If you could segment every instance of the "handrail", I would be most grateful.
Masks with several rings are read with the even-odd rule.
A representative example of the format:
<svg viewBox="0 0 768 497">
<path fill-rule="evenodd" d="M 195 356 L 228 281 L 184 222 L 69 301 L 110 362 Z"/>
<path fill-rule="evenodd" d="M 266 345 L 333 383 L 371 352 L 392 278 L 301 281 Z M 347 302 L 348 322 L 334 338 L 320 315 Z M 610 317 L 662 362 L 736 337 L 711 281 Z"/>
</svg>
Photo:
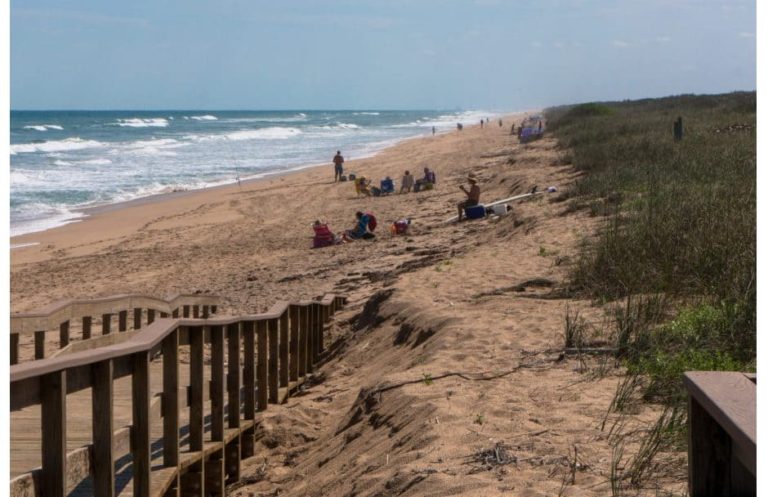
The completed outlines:
<svg viewBox="0 0 768 497">
<path fill-rule="evenodd" d="M 91 339 L 93 325 L 100 320 L 102 336 L 111 333 L 113 316 L 117 315 L 117 331 L 127 331 L 129 311 L 133 312 L 133 330 L 140 329 L 143 322 L 150 325 L 158 312 L 161 317 L 171 316 L 176 317 L 199 317 L 201 309 L 203 318 L 218 311 L 222 299 L 218 296 L 201 294 L 175 294 L 164 299 L 142 294 L 123 294 L 91 299 L 71 299 L 58 302 L 32 313 L 15 313 L 10 316 L 10 352 L 11 366 L 20 362 L 20 345 L 22 337 L 34 335 L 34 360 L 46 358 L 46 337 L 49 332 L 56 331 L 59 335 L 57 356 L 69 351 L 72 327 L 76 320 L 81 320 L 79 326 L 83 340 Z"/>
<path fill-rule="evenodd" d="M 236 482 L 240 477 L 240 460 L 254 455 L 255 435 L 258 424 L 256 413 L 267 408 L 267 404 L 281 402 L 298 386 L 321 358 L 325 323 L 347 300 L 342 296 L 326 295 L 319 300 L 275 303 L 267 312 L 259 314 L 198 319 L 181 317 L 159 319 L 113 344 L 12 366 L 10 370 L 11 409 L 16 410 L 40 404 L 42 466 L 11 479 L 11 495 L 64 495 L 86 477 L 91 476 L 96 495 L 115 496 L 114 460 L 131 451 L 134 495 L 161 496 L 174 487 L 183 495 L 192 494 L 223 493 L 225 479 Z M 92 444 L 67 453 L 67 395 L 91 388 Z M 130 448 L 126 443 L 128 431 L 113 427 L 114 379 L 130 376 L 133 422 L 130 428 Z M 151 424 L 162 419 L 162 464 L 152 460 L 154 454 Z M 162 362 L 162 392 L 153 397 L 149 392 L 152 361 Z M 180 375 L 178 348 L 189 346 L 189 375 Z M 180 436 L 179 410 L 189 407 L 188 437 Z M 203 346 L 210 343 L 210 361 L 205 360 Z M 182 437 L 186 450 L 180 452 Z M 208 381 L 204 371 L 210 371 Z"/>
<path fill-rule="evenodd" d="M 144 294 L 121 294 L 111 296 L 89 299 L 68 299 L 51 304 L 36 312 L 22 313 L 10 313 L 10 332 L 24 334 L 58 326 L 61 318 L 71 319 L 89 314 L 93 315 L 116 311 L 128 308 L 146 307 L 152 307 L 158 311 L 170 313 L 181 305 L 219 305 L 222 299 L 216 295 L 194 294 L 175 294 L 164 299 Z"/>
</svg>

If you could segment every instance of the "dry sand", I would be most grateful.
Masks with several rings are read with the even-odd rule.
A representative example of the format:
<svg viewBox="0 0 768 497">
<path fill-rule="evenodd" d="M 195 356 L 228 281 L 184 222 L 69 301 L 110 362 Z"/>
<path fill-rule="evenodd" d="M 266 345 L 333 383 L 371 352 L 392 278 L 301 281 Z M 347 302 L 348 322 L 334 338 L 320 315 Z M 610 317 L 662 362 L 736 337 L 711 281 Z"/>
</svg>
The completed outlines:
<svg viewBox="0 0 768 497">
<path fill-rule="evenodd" d="M 550 137 L 524 146 L 496 125 L 404 142 L 371 158 L 347 163 L 347 170 L 377 180 L 387 174 L 398 180 L 406 168 L 419 175 L 425 165 L 437 171 L 438 187 L 432 191 L 376 198 L 357 198 L 352 183 L 333 183 L 331 165 L 237 186 L 168 197 L 94 215 L 79 223 L 14 239 L 13 243 L 40 243 L 11 251 L 11 308 L 24 312 L 59 299 L 139 292 L 161 296 L 178 292 L 214 293 L 226 299 L 225 313 L 260 312 L 277 300 L 311 298 L 330 291 L 349 295 L 350 305 L 334 319 L 331 354 L 307 389 L 281 406 L 272 406 L 264 415 L 261 453 L 243 470 L 251 484 L 231 489 L 233 495 L 329 496 L 562 495 L 609 496 L 613 438 L 601 426 L 621 373 L 596 361 L 562 355 L 566 305 L 599 323 L 604 311 L 588 303 L 557 296 L 581 238 L 595 231 L 599 223 L 584 210 L 568 213 L 557 192 L 513 203 L 513 212 L 503 218 L 444 224 L 464 195 L 457 189 L 470 171 L 478 176 L 484 202 L 552 185 L 563 191 L 578 177 Z M 379 221 L 377 240 L 311 250 L 311 221 L 326 220 L 335 232 L 352 226 L 356 210 L 374 211 Z M 659 411 L 644 405 L 627 417 L 625 430 L 647 426 Z M 387 224 L 403 216 L 414 220 L 409 236 L 390 237 Z M 679 465 L 660 483 L 663 489 L 683 490 Z M 620 468 L 624 468 L 638 445 L 628 440 Z M 638 495 L 656 495 L 656 489 L 646 488 Z M 379 391 L 400 381 L 407 384 Z"/>
</svg>

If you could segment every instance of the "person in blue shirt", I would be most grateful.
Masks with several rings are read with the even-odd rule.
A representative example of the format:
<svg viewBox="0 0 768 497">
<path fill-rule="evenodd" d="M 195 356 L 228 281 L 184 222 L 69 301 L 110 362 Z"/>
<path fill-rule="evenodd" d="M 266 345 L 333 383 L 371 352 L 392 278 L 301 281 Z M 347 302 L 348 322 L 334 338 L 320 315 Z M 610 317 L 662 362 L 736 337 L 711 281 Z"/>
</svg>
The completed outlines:
<svg viewBox="0 0 768 497">
<path fill-rule="evenodd" d="M 351 230 L 346 230 L 344 234 L 344 240 L 347 241 L 357 240 L 365 238 L 372 238 L 373 234 L 368 232 L 368 226 L 370 219 L 368 215 L 360 211 L 356 211 L 356 227 Z"/>
</svg>

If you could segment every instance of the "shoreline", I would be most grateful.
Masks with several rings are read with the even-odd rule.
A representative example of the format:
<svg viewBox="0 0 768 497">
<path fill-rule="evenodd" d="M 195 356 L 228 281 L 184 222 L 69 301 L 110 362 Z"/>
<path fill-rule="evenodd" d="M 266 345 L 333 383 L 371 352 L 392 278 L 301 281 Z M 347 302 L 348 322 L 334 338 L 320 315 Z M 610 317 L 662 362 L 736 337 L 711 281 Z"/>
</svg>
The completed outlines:
<svg viewBox="0 0 768 497">
<path fill-rule="evenodd" d="M 312 162 L 288 166 L 282 169 L 262 173 L 239 180 L 228 181 L 218 184 L 198 188 L 155 193 L 144 196 L 119 201 L 73 207 L 71 213 L 76 216 L 64 221 L 59 221 L 58 225 L 10 236 L 9 241 L 11 250 L 33 246 L 41 242 L 27 241 L 17 242 L 21 239 L 27 240 L 31 236 L 42 234 L 85 221 L 93 216 L 118 211 L 136 206 L 142 206 L 204 192 L 231 188 L 240 185 L 249 185 L 253 183 L 293 174 L 330 165 L 323 163 Z M 441 131 L 432 136 L 427 130 L 421 134 L 398 139 L 394 142 L 372 152 L 356 157 L 353 161 L 359 161 L 373 158 L 387 150 L 413 140 L 427 139 L 454 133 L 453 129 Z M 509 114 L 496 114 L 494 119 L 522 114 L 522 111 Z"/>
<path fill-rule="evenodd" d="M 233 190 L 248 186 L 256 185 L 260 183 L 326 167 L 333 168 L 329 160 L 329 164 L 319 163 L 313 163 L 291 166 L 286 169 L 264 173 L 256 177 L 251 177 L 241 180 L 239 186 L 237 181 L 195 189 L 165 192 L 115 202 L 76 208 L 71 212 L 81 215 L 56 226 L 11 236 L 9 238 L 10 250 L 15 251 L 24 248 L 33 247 L 44 243 L 33 238 L 47 239 L 49 234 L 76 225 L 85 223 L 94 218 L 105 214 L 116 213 L 128 209 L 147 206 L 180 200 L 192 196 L 218 192 L 225 194 L 229 193 Z M 349 164 L 356 164 L 360 161 L 370 160 L 385 152 L 410 142 L 446 136 L 457 133 L 455 129 L 439 131 L 435 134 L 418 135 L 399 139 L 394 143 L 373 152 L 345 162 L 345 170 L 350 170 Z M 523 115 L 541 111 L 535 109 L 502 114 L 496 114 L 492 119 L 517 120 Z M 478 124 L 464 125 L 466 130 L 480 128 Z"/>
</svg>

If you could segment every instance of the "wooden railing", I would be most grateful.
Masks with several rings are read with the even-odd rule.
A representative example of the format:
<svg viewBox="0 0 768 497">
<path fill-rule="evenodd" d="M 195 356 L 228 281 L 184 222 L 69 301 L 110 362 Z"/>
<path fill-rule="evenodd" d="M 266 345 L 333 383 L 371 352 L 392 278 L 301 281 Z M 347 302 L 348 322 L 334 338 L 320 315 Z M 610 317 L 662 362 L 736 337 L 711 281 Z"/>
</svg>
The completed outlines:
<svg viewBox="0 0 768 497">
<path fill-rule="evenodd" d="M 689 495 L 693 497 L 726 496 L 756 496 L 756 376 L 737 372 L 720 372 L 704 371 L 684 373 L 684 384 L 689 394 L 688 430 L 689 434 Z"/>
<path fill-rule="evenodd" d="M 229 318 L 201 319 L 160 319 L 121 343 L 16 365 L 10 368 L 11 411 L 40 405 L 42 434 L 42 467 L 11 480 L 11 495 L 62 496 L 89 475 L 94 495 L 108 497 L 115 496 L 115 460 L 130 452 L 133 496 L 184 495 L 224 495 L 225 483 L 240 480 L 240 460 L 253 456 L 258 412 L 266 409 L 268 404 L 282 401 L 312 372 L 324 349 L 324 328 L 331 315 L 347 301 L 343 296 L 327 295 L 322 300 L 275 304 L 267 313 Z M 67 396 L 85 389 L 91 389 L 92 445 L 67 454 Z M 132 426 L 114 430 L 114 381 L 123 377 L 131 377 Z M 151 396 L 151 366 L 154 361 L 162 362 L 162 386 L 159 395 Z M 179 347 L 189 347 L 189 376 L 186 384 L 180 376 Z M 152 451 L 158 451 L 158 441 L 153 445 L 151 426 L 162 421 L 161 460 L 152 460 Z M 180 419 L 184 413 L 188 421 L 182 435 Z"/>
<path fill-rule="evenodd" d="M 117 295 L 103 298 L 84 300 L 67 300 L 53 304 L 37 312 L 12 314 L 10 320 L 10 362 L 12 366 L 20 362 L 20 348 L 24 339 L 34 340 L 34 356 L 23 359 L 40 359 L 69 351 L 73 337 L 73 328 L 79 328 L 81 340 L 88 340 L 97 336 L 93 331 L 94 326 L 101 326 L 100 336 L 109 335 L 113 330 L 113 317 L 117 317 L 117 332 L 124 332 L 128 330 L 129 313 L 132 318 L 131 329 L 136 330 L 141 329 L 143 324 L 151 324 L 158 317 L 206 317 L 217 312 L 221 300 L 218 296 L 204 295 L 176 295 L 165 299 L 161 299 L 145 295 Z M 46 334 L 58 332 L 58 350 L 46 353 Z M 118 342 L 122 338 L 113 336 L 90 345 L 97 346 Z"/>
</svg>

